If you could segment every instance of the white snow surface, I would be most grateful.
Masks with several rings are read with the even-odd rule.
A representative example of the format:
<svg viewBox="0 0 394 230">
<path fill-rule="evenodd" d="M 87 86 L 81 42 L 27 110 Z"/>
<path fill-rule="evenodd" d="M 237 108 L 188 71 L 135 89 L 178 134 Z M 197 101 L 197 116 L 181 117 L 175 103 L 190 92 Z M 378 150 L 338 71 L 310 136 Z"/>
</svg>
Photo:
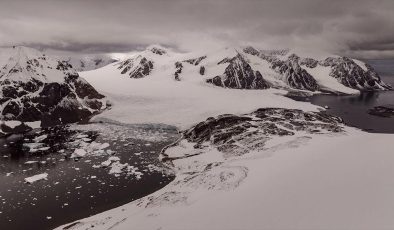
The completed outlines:
<svg viewBox="0 0 394 230">
<path fill-rule="evenodd" d="M 239 157 L 223 159 L 220 153 L 213 149 L 201 155 L 174 161 L 177 172 L 177 178 L 164 188 L 151 195 L 114 209 L 79 221 L 72 229 L 169 229 L 173 230 L 190 229 L 316 229 L 392 229 L 394 225 L 392 215 L 394 211 L 394 180 L 392 176 L 394 172 L 394 156 L 390 150 L 394 148 L 393 135 L 385 134 L 370 134 L 346 127 L 346 135 L 314 135 L 313 138 L 303 136 L 279 138 L 273 141 L 270 150 L 262 152 L 255 152 Z M 206 173 L 200 173 L 192 179 L 184 180 L 192 172 L 199 172 L 211 162 L 222 163 Z M 187 145 L 183 151 L 188 151 Z"/>
<path fill-rule="evenodd" d="M 126 123 L 162 123 L 176 126 L 182 129 L 187 128 L 197 122 L 204 120 L 208 117 L 228 113 L 240 114 L 249 112 L 262 107 L 272 107 L 293 108 L 316 111 L 318 107 L 308 103 L 297 102 L 282 96 L 288 92 L 279 89 L 253 90 L 226 89 L 205 83 L 205 79 L 224 73 L 225 65 L 217 65 L 225 56 L 232 57 L 237 52 L 231 48 L 208 56 L 201 63 L 206 67 L 206 74 L 202 77 L 198 71 L 199 67 L 183 62 L 184 67 L 180 76 L 181 81 L 175 81 L 174 77 L 175 69 L 174 63 L 194 57 L 189 54 L 179 54 L 169 51 L 163 55 L 158 55 L 145 51 L 141 53 L 154 63 L 154 68 L 148 76 L 140 79 L 129 78 L 127 74 L 122 75 L 117 63 L 92 71 L 81 72 L 80 76 L 85 79 L 100 92 L 107 96 L 113 104 L 113 108 L 95 117 L 95 119 L 108 119 Z"/>
<path fill-rule="evenodd" d="M 308 68 L 307 66 L 303 66 L 303 67 L 309 74 L 313 76 L 320 86 L 324 89 L 330 91 L 338 92 L 348 94 L 358 94 L 361 92 L 360 91 L 345 86 L 338 82 L 338 80 L 333 77 L 329 75 L 332 70 L 331 67 L 327 67 L 319 65 L 318 65 L 314 68 Z"/>
<path fill-rule="evenodd" d="M 28 177 L 24 179 L 26 183 L 30 183 L 30 184 L 40 180 L 47 179 L 48 175 L 47 173 L 41 173 L 43 174 L 39 174 L 29 177 Z"/>
</svg>

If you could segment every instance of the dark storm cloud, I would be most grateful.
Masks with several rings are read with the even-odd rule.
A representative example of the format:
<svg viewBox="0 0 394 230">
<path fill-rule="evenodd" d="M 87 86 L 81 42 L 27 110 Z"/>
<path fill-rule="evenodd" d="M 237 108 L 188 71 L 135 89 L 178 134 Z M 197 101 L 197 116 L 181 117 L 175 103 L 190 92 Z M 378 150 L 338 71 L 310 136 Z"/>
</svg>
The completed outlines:
<svg viewBox="0 0 394 230">
<path fill-rule="evenodd" d="M 154 43 L 159 43 L 181 49 L 191 49 L 229 44 L 254 44 L 264 47 L 302 47 L 308 49 L 321 49 L 338 53 L 363 57 L 369 56 L 378 57 L 394 57 L 393 37 L 394 25 L 394 0 L 330 0 L 189 0 L 73 0 L 63 1 L 57 0 L 0 0 L 0 45 L 23 44 L 82 52 L 116 52 L 133 50 Z"/>
</svg>

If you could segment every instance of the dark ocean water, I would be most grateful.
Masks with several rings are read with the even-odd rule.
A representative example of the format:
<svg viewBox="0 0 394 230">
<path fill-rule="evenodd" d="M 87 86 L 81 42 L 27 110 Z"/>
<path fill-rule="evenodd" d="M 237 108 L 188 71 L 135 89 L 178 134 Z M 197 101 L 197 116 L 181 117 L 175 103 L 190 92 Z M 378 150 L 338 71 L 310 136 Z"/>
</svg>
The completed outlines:
<svg viewBox="0 0 394 230">
<path fill-rule="evenodd" d="M 309 101 L 313 104 L 323 106 L 329 106 L 327 113 L 333 115 L 343 118 L 346 124 L 352 126 L 371 132 L 378 133 L 394 133 L 394 117 L 382 117 L 369 114 L 368 111 L 377 106 L 381 106 L 394 107 L 394 91 L 382 91 L 380 92 L 364 92 L 359 95 L 344 96 L 326 95 L 316 95 L 306 98 L 293 98 L 297 100 Z M 394 86 L 394 60 L 363 60 L 372 66 L 380 75 L 383 81 Z"/>
<path fill-rule="evenodd" d="M 144 125 L 138 126 L 128 126 L 109 124 L 93 124 L 88 125 L 75 125 L 73 131 L 66 127 L 60 127 L 56 130 L 44 131 L 35 131 L 29 134 L 12 136 L 6 139 L 0 139 L 0 230 L 14 230 L 35 229 L 44 230 L 49 229 L 114 208 L 149 194 L 163 187 L 173 180 L 174 176 L 171 171 L 162 164 L 158 158 L 161 149 L 175 140 L 178 134 L 175 128 L 159 126 Z M 77 160 L 69 157 L 76 148 L 75 140 L 77 135 L 84 135 L 87 144 L 92 142 L 103 143 L 108 143 L 109 147 L 105 148 L 103 153 L 86 156 Z M 127 163 L 137 169 L 140 175 L 123 172 L 118 174 L 110 174 L 111 167 L 103 167 L 102 163 L 110 157 L 119 157 L 122 164 Z M 48 148 L 32 152 L 26 146 L 36 138 L 47 134 L 48 138 L 41 142 Z M 25 183 L 24 178 L 43 173 L 48 173 L 47 180 L 41 180 L 31 184 Z"/>
</svg>

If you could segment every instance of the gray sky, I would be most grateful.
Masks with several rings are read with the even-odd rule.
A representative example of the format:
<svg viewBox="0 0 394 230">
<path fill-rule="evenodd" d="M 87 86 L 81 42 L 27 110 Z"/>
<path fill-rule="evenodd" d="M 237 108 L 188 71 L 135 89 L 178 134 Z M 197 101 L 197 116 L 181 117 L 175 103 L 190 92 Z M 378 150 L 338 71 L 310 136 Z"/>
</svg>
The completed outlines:
<svg viewBox="0 0 394 230">
<path fill-rule="evenodd" d="M 320 49 L 335 53 L 359 57 L 380 58 L 394 58 L 394 0 L 128 0 L 0 0 L 0 46 L 20 44 L 82 52 L 120 52 L 134 50 L 153 43 L 157 43 L 183 50 L 210 48 L 218 45 L 255 45 L 265 48 L 302 47 L 306 49 Z"/>
</svg>

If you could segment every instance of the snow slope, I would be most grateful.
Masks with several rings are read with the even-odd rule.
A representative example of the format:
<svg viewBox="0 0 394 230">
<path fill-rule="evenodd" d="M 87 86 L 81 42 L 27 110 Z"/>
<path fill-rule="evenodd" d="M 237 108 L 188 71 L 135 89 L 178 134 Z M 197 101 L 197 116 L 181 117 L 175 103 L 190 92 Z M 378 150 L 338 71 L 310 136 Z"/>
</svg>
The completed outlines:
<svg viewBox="0 0 394 230">
<path fill-rule="evenodd" d="M 359 92 L 358 90 L 347 87 L 338 82 L 337 80 L 329 75 L 331 71 L 331 67 L 321 66 L 317 66 L 314 68 L 310 68 L 306 66 L 304 68 L 306 69 L 308 73 L 312 75 L 315 78 L 319 85 L 321 85 L 323 90 L 338 92 L 348 94 L 358 94 Z"/>
<path fill-rule="evenodd" d="M 346 134 L 324 135 L 305 135 L 287 138 L 278 138 L 271 143 L 271 148 L 262 152 L 253 152 L 242 156 L 225 159 L 215 148 L 201 155 L 174 161 L 174 165 L 178 170 L 178 176 L 171 184 L 153 194 L 120 207 L 76 222 L 69 229 L 118 229 L 172 229 L 218 229 L 315 229 L 392 229 L 394 225 L 394 189 L 392 176 L 394 172 L 394 156 L 390 150 L 394 148 L 393 135 L 379 134 L 368 134 L 352 128 L 346 128 Z M 201 178 L 186 180 L 191 172 L 198 172 L 210 163 L 214 163 L 208 174 Z M 215 180 L 218 176 L 226 180 Z M 184 149 L 192 148 L 185 145 Z"/>
<path fill-rule="evenodd" d="M 297 108 L 316 111 L 318 107 L 313 105 L 292 100 L 282 96 L 288 92 L 279 89 L 251 90 L 228 89 L 214 86 L 204 82 L 208 77 L 223 72 L 226 66 L 216 64 L 227 55 L 220 54 L 205 59 L 200 63 L 207 68 L 207 74 L 202 76 L 198 72 L 196 66 L 184 62 L 180 81 L 176 81 L 174 75 L 176 70 L 174 64 L 178 60 L 187 60 L 187 56 L 169 52 L 164 55 L 143 55 L 153 62 L 153 68 L 151 73 L 143 78 L 135 79 L 121 73 L 118 62 L 99 69 L 80 73 L 81 77 L 85 78 L 92 86 L 108 97 L 113 104 L 113 108 L 95 117 L 94 119 L 109 119 L 127 123 L 162 123 L 176 126 L 182 129 L 187 128 L 195 123 L 208 117 L 226 113 L 233 113 L 237 114 L 249 112 L 260 107 L 272 107 Z M 232 51 L 224 51 L 230 52 L 229 57 Z"/>
</svg>

